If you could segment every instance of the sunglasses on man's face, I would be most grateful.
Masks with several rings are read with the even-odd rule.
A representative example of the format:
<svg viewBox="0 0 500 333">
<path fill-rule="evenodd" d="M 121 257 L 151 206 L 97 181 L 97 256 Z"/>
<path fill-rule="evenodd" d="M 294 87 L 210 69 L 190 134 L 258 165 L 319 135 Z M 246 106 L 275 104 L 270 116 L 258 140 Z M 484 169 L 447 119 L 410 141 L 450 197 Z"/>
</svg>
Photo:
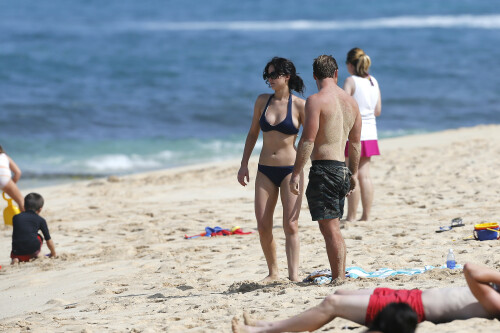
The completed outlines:
<svg viewBox="0 0 500 333">
<path fill-rule="evenodd" d="M 275 71 L 274 71 L 270 73 L 266 73 L 264 74 L 264 78 L 265 80 L 272 79 L 276 79 L 284 74 L 278 73 Z"/>
</svg>

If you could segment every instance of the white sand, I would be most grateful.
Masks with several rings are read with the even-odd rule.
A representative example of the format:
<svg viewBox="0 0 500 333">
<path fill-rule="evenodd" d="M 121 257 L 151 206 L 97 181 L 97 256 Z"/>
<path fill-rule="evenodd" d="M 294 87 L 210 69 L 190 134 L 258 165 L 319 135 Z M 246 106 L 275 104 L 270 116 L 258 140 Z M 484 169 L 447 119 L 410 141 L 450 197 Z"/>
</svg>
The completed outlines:
<svg viewBox="0 0 500 333">
<path fill-rule="evenodd" d="M 0 233 L 0 252 L 5 254 L 0 262 L 0 331 L 16 332 L 33 331 L 61 332 L 66 331 L 91 332 L 113 331 L 156 332 L 230 332 L 230 319 L 246 310 L 261 318 L 286 318 L 320 302 L 323 297 L 339 288 L 352 289 L 381 286 L 404 288 L 466 285 L 460 270 L 437 269 L 413 276 L 397 276 L 385 279 L 349 279 L 340 287 L 288 282 L 281 217 L 281 204 L 276 209 L 275 232 L 282 280 L 269 286 L 258 283 L 268 273 L 257 234 L 186 240 L 182 236 L 202 233 L 207 225 L 228 228 L 238 225 L 246 231 L 255 230 L 256 224 L 253 211 L 253 184 L 257 159 L 253 157 L 250 166 L 252 178 L 248 188 L 241 187 L 235 180 L 240 161 L 235 161 L 121 177 L 119 181 L 95 180 L 37 189 L 45 198 L 46 206 L 42 214 L 47 220 L 59 257 L 10 266 L 11 227 L 3 227 Z M 359 266 L 369 271 L 384 267 L 395 269 L 422 267 L 426 265 L 438 266 L 444 263 L 448 248 L 454 248 L 458 263 L 475 262 L 500 270 L 499 241 L 475 241 L 470 238 L 475 223 L 500 221 L 500 126 L 490 125 L 384 140 L 380 144 L 383 156 L 373 158 L 372 173 L 376 194 L 373 210 L 373 221 L 369 223 L 355 222 L 342 231 L 348 248 L 347 266 Z M 328 267 L 324 243 L 316 222 L 311 222 L 305 199 L 300 219 L 301 255 L 301 279 L 314 270 Z M 494 332 L 500 329 L 499 320 L 472 319 L 437 325 L 427 322 L 419 325 L 418 332 Z M 328 332 L 362 332 L 365 328 L 344 319 L 336 319 L 324 327 Z M 442 233 L 434 233 L 439 226 L 448 225 L 451 219 L 461 216 L 467 226 Z M 44 244 L 43 253 L 49 253 Z"/>
</svg>

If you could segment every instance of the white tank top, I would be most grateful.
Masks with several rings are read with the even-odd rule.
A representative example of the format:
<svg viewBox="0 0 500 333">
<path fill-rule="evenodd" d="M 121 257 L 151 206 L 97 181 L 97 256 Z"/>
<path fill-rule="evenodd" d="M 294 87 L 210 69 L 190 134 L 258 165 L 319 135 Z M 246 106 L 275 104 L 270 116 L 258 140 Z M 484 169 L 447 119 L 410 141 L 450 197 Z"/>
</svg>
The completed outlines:
<svg viewBox="0 0 500 333">
<path fill-rule="evenodd" d="M 11 173 L 9 160 L 6 154 L 4 153 L 0 153 L 0 176 L 6 176 L 11 177 L 12 175 Z"/>
<path fill-rule="evenodd" d="M 355 90 L 353 98 L 357 101 L 362 118 L 362 124 L 361 139 L 362 141 L 371 140 L 378 140 L 376 125 L 375 109 L 379 98 L 379 88 L 377 80 L 372 76 L 370 76 L 371 80 L 352 75 L 355 85 Z"/>
</svg>

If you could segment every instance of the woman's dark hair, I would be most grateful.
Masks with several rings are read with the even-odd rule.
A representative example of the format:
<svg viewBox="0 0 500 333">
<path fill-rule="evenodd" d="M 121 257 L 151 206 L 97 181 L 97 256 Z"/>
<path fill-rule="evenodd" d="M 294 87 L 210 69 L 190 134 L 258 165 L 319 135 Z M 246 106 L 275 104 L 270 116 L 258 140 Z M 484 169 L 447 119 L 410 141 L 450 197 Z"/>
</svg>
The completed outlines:
<svg viewBox="0 0 500 333">
<path fill-rule="evenodd" d="M 305 86 L 301 77 L 297 75 L 295 66 L 294 66 L 293 62 L 285 58 L 277 57 L 273 57 L 271 61 L 267 63 L 263 72 L 263 79 L 267 81 L 268 68 L 273 65 L 276 72 L 283 75 L 290 75 L 290 78 L 288 82 L 288 86 L 290 90 L 293 90 L 301 94 L 303 94 L 305 90 Z"/>
<path fill-rule="evenodd" d="M 414 333 L 418 322 L 418 318 L 416 313 L 407 303 L 390 303 L 378 313 L 368 331 L 379 331 L 385 333 Z"/>
<path fill-rule="evenodd" d="M 43 207 L 44 203 L 44 199 L 43 198 L 40 194 L 32 192 L 27 195 L 26 196 L 24 200 L 24 207 L 26 211 L 31 210 L 35 212 L 36 212 Z"/>
<path fill-rule="evenodd" d="M 0 153 L 4 153 L 4 151 L 1 145 L 0 146 Z"/>
</svg>

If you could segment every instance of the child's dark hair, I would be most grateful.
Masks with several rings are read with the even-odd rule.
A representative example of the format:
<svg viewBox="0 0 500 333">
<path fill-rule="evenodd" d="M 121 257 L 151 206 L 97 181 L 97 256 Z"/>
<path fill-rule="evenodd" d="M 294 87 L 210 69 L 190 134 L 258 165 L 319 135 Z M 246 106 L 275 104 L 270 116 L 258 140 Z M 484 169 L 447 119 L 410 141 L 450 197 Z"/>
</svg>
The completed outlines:
<svg viewBox="0 0 500 333">
<path fill-rule="evenodd" d="M 379 331 L 385 333 L 414 333 L 418 322 L 418 318 L 416 313 L 407 303 L 390 303 L 378 313 L 368 331 Z"/>
<path fill-rule="evenodd" d="M 36 212 L 42 208 L 44 204 L 44 200 L 42 196 L 40 194 L 36 193 L 29 193 L 29 194 L 25 196 L 24 203 L 24 207 L 26 211 L 31 210 L 35 212 Z"/>
<path fill-rule="evenodd" d="M 301 77 L 297 75 L 295 66 L 294 66 L 293 62 L 285 58 L 277 57 L 273 57 L 270 62 L 267 63 L 263 72 L 263 77 L 267 82 L 267 78 L 268 70 L 269 66 L 273 65 L 276 72 L 283 75 L 290 75 L 290 78 L 288 82 L 288 86 L 290 90 L 293 90 L 303 95 L 305 90 L 305 86 Z"/>
</svg>

